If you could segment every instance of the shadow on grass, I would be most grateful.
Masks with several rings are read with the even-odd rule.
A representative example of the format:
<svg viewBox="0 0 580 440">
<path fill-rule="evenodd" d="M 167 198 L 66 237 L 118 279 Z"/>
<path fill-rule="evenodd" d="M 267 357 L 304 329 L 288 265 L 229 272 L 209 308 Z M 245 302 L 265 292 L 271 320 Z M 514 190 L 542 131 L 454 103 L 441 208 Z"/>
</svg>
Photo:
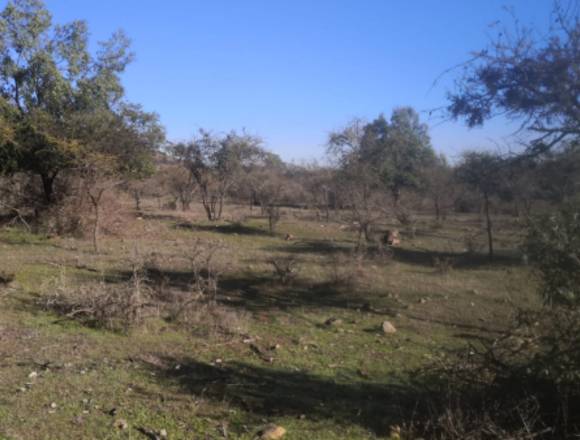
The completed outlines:
<svg viewBox="0 0 580 440">
<path fill-rule="evenodd" d="M 481 267 L 506 267 L 517 266 L 521 264 L 521 260 L 516 255 L 500 254 L 496 255 L 492 260 L 487 255 L 477 254 L 457 253 L 418 249 L 398 248 L 393 248 L 394 258 L 397 261 L 408 264 L 422 266 L 433 267 L 435 259 L 450 259 L 453 263 L 453 267 L 460 268 L 471 269 Z"/>
<path fill-rule="evenodd" d="M 300 241 L 291 242 L 282 246 L 276 246 L 269 248 L 269 250 L 294 254 L 312 254 L 329 255 L 348 252 L 353 249 L 354 245 L 343 242 L 337 242 L 329 240 L 298 240 Z"/>
<path fill-rule="evenodd" d="M 286 311 L 302 307 L 314 309 L 337 308 L 356 310 L 362 310 L 379 315 L 388 314 L 371 308 L 368 301 L 369 295 L 358 294 L 345 286 L 337 283 L 325 281 L 314 282 L 301 278 L 294 279 L 291 283 L 285 285 L 281 283 L 272 275 L 268 274 L 243 273 L 238 275 L 222 276 L 219 280 L 219 290 L 216 300 L 222 304 L 252 312 L 262 312 L 272 310 L 281 310 Z M 190 289 L 192 284 L 192 274 L 188 271 L 150 269 L 147 273 L 147 282 L 155 289 L 161 286 L 165 289 L 174 289 L 178 291 L 186 291 Z M 104 281 L 111 283 L 125 282 L 132 278 L 132 271 L 109 272 Z"/>
<path fill-rule="evenodd" d="M 211 232 L 226 234 L 231 234 L 257 236 L 273 236 L 267 230 L 257 227 L 253 227 L 234 223 L 209 225 L 205 224 L 200 225 L 189 222 L 180 222 L 175 225 L 175 229 L 182 229 L 194 231 Z"/>
<path fill-rule="evenodd" d="M 183 392 L 218 402 L 228 402 L 248 412 L 256 422 L 262 424 L 261 420 L 265 417 L 300 417 L 304 415 L 311 420 L 331 420 L 339 426 L 358 425 L 379 435 L 388 433 L 390 424 L 401 423 L 410 412 L 415 404 L 420 398 L 420 392 L 408 386 L 399 384 L 383 384 L 369 381 L 362 382 L 338 383 L 328 378 L 305 373 L 258 366 L 236 362 L 215 366 L 189 358 L 182 359 L 166 358 L 163 363 L 172 367 L 160 367 L 156 365 L 145 365 L 155 372 L 157 377 L 179 386 Z M 397 378 L 391 378 L 392 382 L 397 382 Z M 181 365 L 178 370 L 173 365 Z"/>
</svg>

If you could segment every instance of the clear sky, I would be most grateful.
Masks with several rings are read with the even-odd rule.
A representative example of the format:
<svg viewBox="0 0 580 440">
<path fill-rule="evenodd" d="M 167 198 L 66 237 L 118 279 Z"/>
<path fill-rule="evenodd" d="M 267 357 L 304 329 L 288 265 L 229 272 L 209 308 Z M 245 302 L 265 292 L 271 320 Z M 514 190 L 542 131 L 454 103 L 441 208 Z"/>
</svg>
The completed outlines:
<svg viewBox="0 0 580 440">
<path fill-rule="evenodd" d="M 306 160 L 323 157 L 328 132 L 341 127 L 353 117 L 373 118 L 382 112 L 389 116 L 394 106 L 410 105 L 422 112 L 445 104 L 445 96 L 455 75 L 449 74 L 433 89 L 432 83 L 444 70 L 469 58 L 469 52 L 483 48 L 495 20 L 510 21 L 503 7 L 511 7 L 523 23 L 545 25 L 552 7 L 552 0 L 197 0 L 45 0 L 57 23 L 80 18 L 88 21 L 93 41 L 102 40 L 120 27 L 132 38 L 136 59 L 123 78 L 129 100 L 143 104 L 146 109 L 159 113 L 171 141 L 189 139 L 200 127 L 220 132 L 243 128 L 264 138 L 267 147 L 287 160 Z M 481 129 L 468 130 L 460 123 L 437 124 L 424 113 L 423 119 L 432 125 L 431 134 L 434 147 L 452 158 L 464 149 L 490 147 L 511 131 L 504 121 L 495 121 Z"/>
</svg>

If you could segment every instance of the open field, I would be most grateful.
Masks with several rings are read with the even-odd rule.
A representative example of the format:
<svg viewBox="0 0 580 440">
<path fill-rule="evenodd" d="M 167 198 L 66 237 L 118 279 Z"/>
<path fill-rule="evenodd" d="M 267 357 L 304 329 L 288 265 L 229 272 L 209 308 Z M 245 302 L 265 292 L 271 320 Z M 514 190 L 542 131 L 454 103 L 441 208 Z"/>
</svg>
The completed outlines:
<svg viewBox="0 0 580 440">
<path fill-rule="evenodd" d="M 532 304 L 537 300 L 528 269 L 520 263 L 515 219 L 498 219 L 498 258 L 491 264 L 485 256 L 465 253 L 464 235 L 481 227 L 476 216 L 454 216 L 437 228 L 429 217 L 420 220 L 414 239 L 403 234 L 402 244 L 391 257 L 353 257 L 356 234 L 338 223 L 317 221 L 312 212 L 287 209 L 274 236 L 267 233 L 267 221 L 255 214 L 240 222 L 207 223 L 196 214 L 157 210 L 147 203 L 141 217 L 131 219 L 121 237 L 103 236 L 101 254 L 94 254 L 89 240 L 38 236 L 16 227 L 0 229 L 0 260 L 5 271 L 15 273 L 15 282 L 0 289 L 0 439 L 82 439 L 152 438 L 164 429 L 170 439 L 254 438 L 259 429 L 270 422 L 287 428 L 287 439 L 360 439 L 388 437 L 391 425 L 404 423 L 423 391 L 412 384 L 413 371 L 436 360 L 446 349 L 492 339 L 513 314 L 512 304 Z M 147 289 L 167 297 L 191 290 L 188 259 L 197 239 L 220 243 L 215 257 L 220 273 L 213 328 L 170 322 L 161 310 L 127 333 L 96 328 L 80 321 L 51 312 L 47 302 L 54 291 L 86 285 L 90 289 L 128 282 L 135 259 L 146 260 Z M 269 260 L 294 259 L 295 278 L 284 284 L 277 277 Z M 386 319 L 397 327 L 396 334 L 384 334 L 380 326 Z M 248 208 L 238 208 L 224 218 L 239 217 Z M 126 430 L 114 427 L 121 419 L 127 422 Z M 285 241 L 287 232 L 295 238 Z"/>
</svg>

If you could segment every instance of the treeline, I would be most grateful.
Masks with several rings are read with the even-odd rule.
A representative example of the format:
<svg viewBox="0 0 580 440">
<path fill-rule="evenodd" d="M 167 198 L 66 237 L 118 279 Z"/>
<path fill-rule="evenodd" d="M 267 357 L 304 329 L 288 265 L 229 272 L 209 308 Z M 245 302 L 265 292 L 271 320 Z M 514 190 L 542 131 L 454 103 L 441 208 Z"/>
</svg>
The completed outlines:
<svg viewBox="0 0 580 440">
<path fill-rule="evenodd" d="M 416 213 L 431 213 L 440 222 L 451 212 L 479 212 L 487 219 L 490 256 L 493 252 L 491 217 L 496 213 L 525 216 L 577 199 L 580 162 L 577 144 L 577 111 L 556 94 L 566 83 L 544 73 L 548 67 L 562 76 L 560 64 L 550 62 L 545 53 L 538 54 L 535 66 L 526 61 L 527 76 L 513 76 L 524 68 L 516 53 L 506 53 L 507 48 L 498 45 L 495 59 L 487 53 L 485 63 L 475 67 L 451 97 L 447 112 L 453 117 L 465 118 L 470 125 L 480 124 L 501 105 L 509 112 L 529 117 L 530 129 L 542 134 L 527 147 L 526 154 L 513 155 L 484 152 L 467 152 L 453 163 L 433 150 L 427 127 L 413 108 L 395 108 L 389 118 L 382 115 L 369 122 L 355 120 L 329 136 L 325 165 L 289 165 L 267 150 L 259 138 L 245 133 L 214 134 L 205 130 L 189 142 L 169 145 L 157 115 L 126 101 L 120 76 L 133 58 L 128 38 L 120 32 L 100 44 L 95 54 L 89 50 L 87 24 L 81 20 L 62 25 L 53 24 L 50 13 L 39 0 L 10 1 L 1 14 L 0 121 L 0 204 L 4 214 L 60 234 L 91 228 L 97 248 L 102 206 L 116 203 L 110 193 L 124 189 L 134 197 L 139 212 L 142 196 L 156 197 L 163 206 L 187 211 L 193 203 L 201 203 L 209 221 L 221 220 L 225 203 L 256 205 L 269 220 L 271 232 L 280 218 L 280 206 L 314 208 L 320 217 L 329 219 L 332 211 L 343 211 L 359 229 L 359 239 L 369 239 L 374 225 L 391 216 L 412 229 Z M 559 47 L 548 47 L 544 51 L 562 53 L 574 42 L 561 42 Z M 533 78 L 540 82 L 537 89 L 526 87 Z M 544 76 L 531 75 L 535 69 Z M 576 78 L 563 78 L 569 83 Z"/>
</svg>

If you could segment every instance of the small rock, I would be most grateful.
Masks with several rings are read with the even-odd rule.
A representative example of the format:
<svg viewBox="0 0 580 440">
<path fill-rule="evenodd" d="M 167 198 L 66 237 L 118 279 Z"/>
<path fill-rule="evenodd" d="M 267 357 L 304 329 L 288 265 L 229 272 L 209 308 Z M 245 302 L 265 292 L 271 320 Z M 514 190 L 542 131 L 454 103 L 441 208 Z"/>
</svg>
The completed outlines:
<svg viewBox="0 0 580 440">
<path fill-rule="evenodd" d="M 330 317 L 332 318 L 327 319 L 324 324 L 327 326 L 339 326 L 343 324 L 343 321 L 340 319 L 334 317 Z"/>
<path fill-rule="evenodd" d="M 54 402 L 53 401 L 50 405 L 51 410 L 52 409 L 56 409 L 58 405 Z"/>
<path fill-rule="evenodd" d="M 162 438 L 166 438 L 168 437 L 168 433 L 166 429 L 161 429 L 159 432 L 159 436 Z"/>
<path fill-rule="evenodd" d="M 28 377 L 30 378 L 34 378 L 38 377 L 38 373 L 35 371 L 31 371 L 33 372 L 29 373 Z"/>
<path fill-rule="evenodd" d="M 258 433 L 260 439 L 265 440 L 277 440 L 282 438 L 286 433 L 286 429 L 280 426 L 276 425 L 269 425 Z"/>
<path fill-rule="evenodd" d="M 384 321 L 382 324 L 382 329 L 385 334 L 393 334 L 397 332 L 397 330 L 395 326 L 390 322 L 388 321 Z"/>
<path fill-rule="evenodd" d="M 427 299 L 425 298 L 421 298 L 418 302 L 421 304 L 425 304 L 427 301 Z"/>
<path fill-rule="evenodd" d="M 117 419 L 116 421 L 115 419 L 113 426 L 117 429 L 121 430 L 125 430 L 128 428 L 128 424 L 126 420 L 124 419 Z"/>
</svg>

